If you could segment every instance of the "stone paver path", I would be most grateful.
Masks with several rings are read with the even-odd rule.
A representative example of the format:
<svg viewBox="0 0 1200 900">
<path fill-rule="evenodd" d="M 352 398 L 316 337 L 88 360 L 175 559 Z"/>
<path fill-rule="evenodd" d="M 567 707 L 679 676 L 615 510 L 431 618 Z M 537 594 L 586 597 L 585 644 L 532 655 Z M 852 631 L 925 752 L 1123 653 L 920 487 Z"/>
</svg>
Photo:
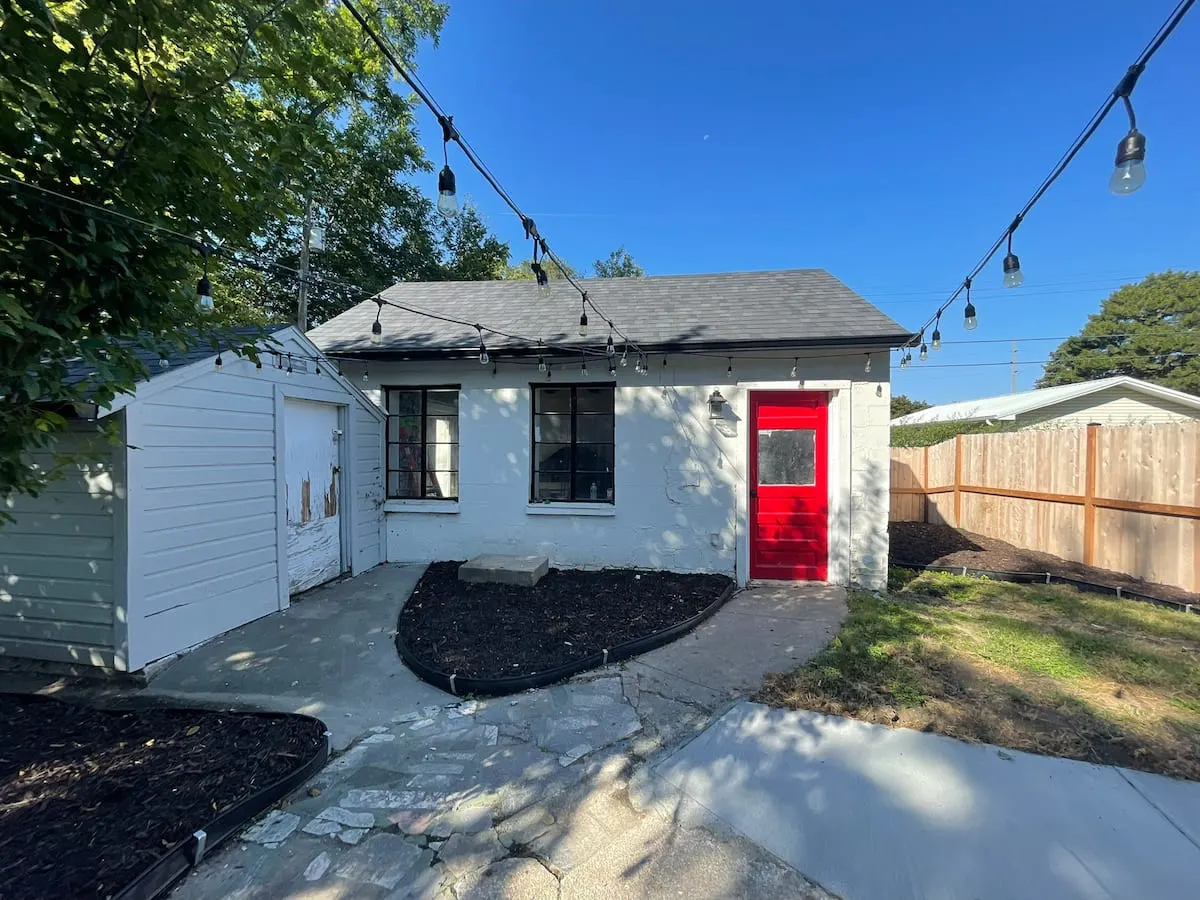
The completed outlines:
<svg viewBox="0 0 1200 900">
<path fill-rule="evenodd" d="M 791 664 L 801 643 L 824 644 L 809 634 L 833 628 L 845 609 L 839 593 L 817 596 L 808 621 L 793 608 L 794 619 L 768 622 L 747 614 L 759 601 L 778 613 L 779 596 L 747 590 L 676 651 L 689 661 L 685 667 L 664 654 L 582 675 L 568 683 L 507 698 L 462 701 L 451 697 L 391 715 L 362 733 L 290 802 L 265 816 L 207 860 L 171 893 L 175 900 L 266 898 L 427 898 L 431 900 L 687 896 L 691 898 L 820 898 L 828 895 L 767 852 L 738 835 L 682 795 L 672 796 L 645 765 L 699 730 L 744 692 L 749 667 Z M 765 631 L 764 648 L 754 664 L 740 657 L 752 641 L 745 630 Z M 724 641 L 739 657 L 720 661 L 721 623 L 733 631 Z M 697 665 L 697 654 L 709 656 L 709 669 Z"/>
</svg>

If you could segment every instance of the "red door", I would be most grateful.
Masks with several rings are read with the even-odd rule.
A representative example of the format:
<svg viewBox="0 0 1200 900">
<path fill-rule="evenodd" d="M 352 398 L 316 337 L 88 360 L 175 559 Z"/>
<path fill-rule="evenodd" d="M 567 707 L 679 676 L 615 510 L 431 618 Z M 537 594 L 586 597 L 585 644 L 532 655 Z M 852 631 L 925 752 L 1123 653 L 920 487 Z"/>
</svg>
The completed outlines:
<svg viewBox="0 0 1200 900">
<path fill-rule="evenodd" d="M 828 395 L 804 391 L 751 392 L 750 420 L 750 578 L 758 579 L 825 581 L 827 577 L 828 547 Z"/>
</svg>

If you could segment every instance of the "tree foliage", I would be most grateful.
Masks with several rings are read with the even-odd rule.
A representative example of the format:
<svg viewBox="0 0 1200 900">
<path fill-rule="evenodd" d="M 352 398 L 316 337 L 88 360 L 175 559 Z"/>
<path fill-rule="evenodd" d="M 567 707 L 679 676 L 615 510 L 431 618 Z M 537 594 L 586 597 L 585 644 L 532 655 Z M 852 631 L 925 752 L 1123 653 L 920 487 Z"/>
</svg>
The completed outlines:
<svg viewBox="0 0 1200 900">
<path fill-rule="evenodd" d="M 102 405 L 146 374 L 125 338 L 150 347 L 211 341 L 214 323 L 294 317 L 294 285 L 275 268 L 257 272 L 229 263 L 234 249 L 293 260 L 305 200 L 313 195 L 333 219 L 329 252 L 315 260 L 316 270 L 373 289 L 399 277 L 477 277 L 496 270 L 508 254 L 471 213 L 450 224 L 431 217 L 431 204 L 400 177 L 430 169 L 414 137 L 409 102 L 392 90 L 379 53 L 341 6 L 318 0 L 109 0 L 102 2 L 6 0 L 0 18 L 0 174 L 22 185 L 0 184 L 0 496 L 39 489 L 45 477 L 26 466 L 26 453 L 46 445 L 66 421 L 56 413 L 86 396 Z M 447 7 L 433 0 L 360 0 L 359 5 L 404 59 L 410 59 L 419 40 L 437 38 Z M 149 233 L 112 213 L 84 213 L 70 201 L 48 202 L 32 185 L 142 219 L 223 249 L 210 263 L 217 315 L 202 321 L 195 309 L 195 285 L 201 269 L 196 247 L 161 232 Z M 324 318 L 359 298 L 315 290 L 313 315 Z M 66 381 L 67 363 L 76 357 L 98 371 L 87 386 Z"/>
<path fill-rule="evenodd" d="M 598 259 L 593 264 L 593 269 L 596 277 L 601 278 L 633 277 L 641 277 L 645 275 L 645 271 L 634 259 L 623 246 L 610 253 L 606 259 Z"/>
<path fill-rule="evenodd" d="M 930 408 L 931 404 L 923 401 L 910 399 L 904 394 L 896 394 L 891 397 L 890 404 L 890 418 L 895 419 L 913 412 L 925 409 Z"/>
<path fill-rule="evenodd" d="M 1102 304 L 1099 312 L 1091 316 L 1079 335 L 1069 338 L 1053 352 L 1037 385 L 1043 387 L 1073 383 L 1118 375 L 1128 375 L 1167 387 L 1200 394 L 1200 272 L 1167 272 L 1150 275 L 1137 284 L 1125 285 L 1109 296 Z"/>
<path fill-rule="evenodd" d="M 532 260 L 528 259 L 516 264 L 503 266 L 498 273 L 498 277 L 504 280 L 525 280 L 532 281 L 535 277 L 531 267 Z M 577 270 L 564 260 L 561 265 L 552 259 L 545 259 L 540 261 L 551 280 L 564 280 L 568 275 L 576 278 L 579 274 Z"/>
<path fill-rule="evenodd" d="M 891 426 L 891 446 L 909 448 L 931 446 L 952 438 L 959 434 L 971 434 L 994 433 L 1010 430 L 1012 425 L 1005 423 L 991 423 L 972 421 L 948 421 L 919 424 Z"/>
</svg>

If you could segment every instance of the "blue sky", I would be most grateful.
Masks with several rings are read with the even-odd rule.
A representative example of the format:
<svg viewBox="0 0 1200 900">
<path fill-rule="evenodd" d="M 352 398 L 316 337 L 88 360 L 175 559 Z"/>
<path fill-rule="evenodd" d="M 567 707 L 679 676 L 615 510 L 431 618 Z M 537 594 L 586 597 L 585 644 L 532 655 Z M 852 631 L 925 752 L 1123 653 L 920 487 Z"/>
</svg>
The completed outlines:
<svg viewBox="0 0 1200 900">
<path fill-rule="evenodd" d="M 422 80 L 562 257 L 581 269 L 623 243 L 650 274 L 812 267 L 826 268 L 908 327 L 916 328 L 955 287 L 1011 219 L 1173 8 L 1176 0 L 1154 0 L 1138 5 L 1112 0 L 1012 1 L 1002 5 L 923 0 L 910 4 L 781 2 L 584 2 L 456 0 L 438 47 L 424 46 L 418 58 Z M 1148 67 L 1133 96 L 1140 130 L 1147 136 L 1147 184 L 1135 195 L 1114 198 L 1106 189 L 1117 142 L 1128 127 L 1119 107 L 1020 229 L 1014 243 L 1027 278 L 1024 288 L 1003 291 L 998 258 L 976 281 L 979 330 L 963 333 L 960 305 L 947 313 L 944 350 L 894 377 L 893 391 L 936 402 L 1009 392 L 1008 365 L 965 367 L 962 363 L 1006 363 L 1017 337 L 1021 390 L 1031 387 L 1055 342 L 1030 339 L 1074 334 L 1114 287 L 1166 268 L 1200 269 L 1200 126 L 1195 89 L 1200 82 L 1200 12 L 1192 11 Z M 528 256 L 519 223 L 460 157 L 457 184 L 519 256 Z M 431 159 L 441 159 L 436 123 L 426 112 L 418 118 Z"/>
</svg>

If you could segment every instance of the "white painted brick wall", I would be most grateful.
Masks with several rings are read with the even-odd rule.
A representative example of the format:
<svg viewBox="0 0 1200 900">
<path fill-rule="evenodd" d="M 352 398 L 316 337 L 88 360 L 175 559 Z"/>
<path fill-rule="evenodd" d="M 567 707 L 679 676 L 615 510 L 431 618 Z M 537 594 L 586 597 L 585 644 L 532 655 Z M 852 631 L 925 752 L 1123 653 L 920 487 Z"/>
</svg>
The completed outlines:
<svg viewBox="0 0 1200 900">
<path fill-rule="evenodd" d="M 636 375 L 632 366 L 617 369 L 615 506 L 579 510 L 530 505 L 530 383 L 546 383 L 534 366 L 499 360 L 497 374 L 471 360 L 435 364 L 371 362 L 366 390 L 381 403 L 380 386 L 460 384 L 460 499 L 458 503 L 388 502 L 387 557 L 390 561 L 465 559 L 481 553 L 536 553 L 549 556 L 553 565 L 569 567 L 637 566 L 682 571 L 715 571 L 747 578 L 747 383 L 757 388 L 795 389 L 801 385 L 789 378 L 792 360 L 734 357 L 734 382 L 726 378 L 726 360 L 689 357 L 653 358 L 648 376 Z M 853 351 L 837 359 L 801 359 L 799 378 L 841 383 L 870 378 L 834 400 L 840 415 L 850 417 L 844 431 L 855 446 L 840 449 L 829 465 L 840 516 L 831 533 L 831 580 L 846 581 L 848 576 L 874 588 L 886 580 L 888 421 L 887 353 L 874 353 L 872 376 L 863 374 L 864 353 Z M 582 379 L 577 363 L 555 365 L 552 384 L 608 381 L 606 365 L 593 361 L 589 379 Z M 729 400 L 725 418 L 716 424 L 709 419 L 707 400 L 715 387 Z M 833 556 L 851 559 L 839 568 Z"/>
</svg>

